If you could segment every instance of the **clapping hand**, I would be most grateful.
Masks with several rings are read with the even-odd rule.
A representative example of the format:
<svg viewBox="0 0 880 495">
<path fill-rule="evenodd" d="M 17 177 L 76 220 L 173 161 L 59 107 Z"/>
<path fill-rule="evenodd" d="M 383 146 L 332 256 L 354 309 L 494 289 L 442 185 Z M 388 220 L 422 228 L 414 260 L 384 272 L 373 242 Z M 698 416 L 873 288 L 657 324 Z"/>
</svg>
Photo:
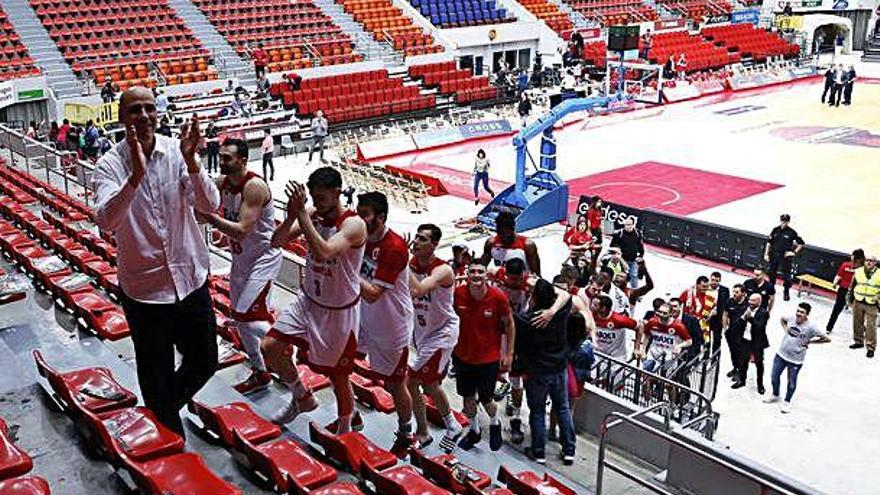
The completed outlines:
<svg viewBox="0 0 880 495">
<path fill-rule="evenodd" d="M 129 147 L 132 170 L 131 180 L 134 187 L 138 186 L 143 177 L 145 172 L 146 160 L 145 154 L 142 146 L 138 138 L 134 124 L 130 124 L 125 127 L 126 137 L 126 141 Z"/>
<path fill-rule="evenodd" d="M 300 212 L 304 210 L 307 200 L 305 189 L 303 185 L 295 181 L 290 180 L 285 187 L 285 192 L 288 198 L 287 207 L 287 213 L 289 217 L 296 217 Z"/>
<path fill-rule="evenodd" d="M 180 134 L 180 151 L 188 165 L 195 162 L 195 156 L 197 152 L 201 138 L 198 117 L 194 115 L 189 122 L 184 123 L 181 127 Z"/>
</svg>

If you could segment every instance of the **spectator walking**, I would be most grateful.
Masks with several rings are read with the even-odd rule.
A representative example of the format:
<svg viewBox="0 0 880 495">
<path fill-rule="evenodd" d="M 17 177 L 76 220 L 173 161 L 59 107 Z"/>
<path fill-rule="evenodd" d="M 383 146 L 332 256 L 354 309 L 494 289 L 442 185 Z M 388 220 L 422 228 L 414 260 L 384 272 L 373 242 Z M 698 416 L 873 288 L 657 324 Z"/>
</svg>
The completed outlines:
<svg viewBox="0 0 880 495">
<path fill-rule="evenodd" d="M 573 465 L 575 452 L 575 435 L 568 394 L 568 361 L 571 351 L 567 329 L 571 305 L 570 296 L 565 292 L 557 294 L 553 285 L 546 280 L 538 279 L 532 291 L 529 311 L 523 315 L 515 315 L 516 333 L 519 337 L 517 354 L 522 360 L 525 373 L 525 390 L 530 412 L 529 420 L 531 435 L 530 455 L 540 464 L 545 464 L 546 424 L 546 407 L 548 396 L 559 424 L 563 447 L 562 458 L 565 465 Z M 556 312 L 548 324 L 541 329 L 531 321 L 552 307 L 559 296 L 569 299 L 560 311 Z"/>
<path fill-rule="evenodd" d="M 114 86 L 110 77 L 106 77 L 103 85 L 101 89 L 101 98 L 103 103 L 110 103 L 115 101 L 116 90 Z"/>
<path fill-rule="evenodd" d="M 527 124 L 527 120 L 532 110 L 532 104 L 527 93 L 522 92 L 520 98 L 517 108 L 517 110 L 521 120 L 521 125 L 524 129 Z"/>
<path fill-rule="evenodd" d="M 262 43 L 258 43 L 256 49 L 252 51 L 251 55 L 254 63 L 255 73 L 256 78 L 259 80 L 261 76 L 265 74 L 267 65 L 269 60 L 269 57 L 267 53 L 264 49 Z"/>
<path fill-rule="evenodd" d="M 761 307 L 762 299 L 759 294 L 752 294 L 748 299 L 747 305 L 741 316 L 731 321 L 732 332 L 736 333 L 740 339 L 740 350 L 736 367 L 738 374 L 732 386 L 733 389 L 743 388 L 746 384 L 747 372 L 750 360 L 754 360 L 757 376 L 757 392 L 763 396 L 765 390 L 763 382 L 764 372 L 764 351 L 769 345 L 766 331 L 766 327 L 769 320 L 769 313 Z"/>
<path fill-rule="evenodd" d="M 852 283 L 847 297 L 852 306 L 853 314 L 853 335 L 854 343 L 849 347 L 854 350 L 867 346 L 867 358 L 874 357 L 876 342 L 878 306 L 880 302 L 880 272 L 877 268 L 877 259 L 875 255 L 867 255 L 863 266 L 855 270 Z"/>
<path fill-rule="evenodd" d="M 489 179 L 489 169 L 491 164 L 483 149 L 479 149 L 477 152 L 474 167 L 473 185 L 474 199 L 474 204 L 479 205 L 479 187 L 481 183 L 483 187 L 493 199 L 495 195 L 490 186 Z"/>
<path fill-rule="evenodd" d="M 84 133 L 84 152 L 87 157 L 93 160 L 98 159 L 99 145 L 98 140 L 100 136 L 97 128 L 92 120 L 87 120 L 86 127 Z"/>
<path fill-rule="evenodd" d="M 65 118 L 62 123 L 59 127 L 55 142 L 56 146 L 59 150 L 65 150 L 69 149 L 67 140 L 68 136 L 68 133 L 71 128 L 69 120 Z"/>
<path fill-rule="evenodd" d="M 261 146 L 263 179 L 270 181 L 274 180 L 274 166 L 273 162 L 274 150 L 274 140 L 269 129 L 264 130 L 264 137 Z"/>
<path fill-rule="evenodd" d="M 326 163 L 324 156 L 324 142 L 328 133 L 328 123 L 322 110 L 318 110 L 313 118 L 311 122 L 312 142 L 309 152 L 309 157 L 308 161 L 311 163 L 316 148 L 319 148 L 319 158 L 322 163 Z"/>
<path fill-rule="evenodd" d="M 638 287 L 638 264 L 643 259 L 644 253 L 644 245 L 640 234 L 635 228 L 635 222 L 632 217 L 627 217 L 624 221 L 624 225 L 623 229 L 615 231 L 611 239 L 610 246 L 620 248 L 623 261 L 628 265 L 628 281 L 630 289 Z"/>
<path fill-rule="evenodd" d="M 207 171 L 210 173 L 219 172 L 219 157 L 220 147 L 219 132 L 213 120 L 209 122 L 205 132 L 205 138 L 207 153 Z"/>
<path fill-rule="evenodd" d="M 830 342 L 830 338 L 808 319 L 812 308 L 809 303 L 801 302 L 794 317 L 782 317 L 780 321 L 785 332 L 774 360 L 771 375 L 772 395 L 764 399 L 764 403 L 776 403 L 780 401 L 780 379 L 783 371 L 787 371 L 787 388 L 783 403 L 780 408 L 781 412 L 788 413 L 791 409 L 791 402 L 797 386 L 798 375 L 803 366 L 807 349 L 810 344 Z"/>
<path fill-rule="evenodd" d="M 783 278 L 784 300 L 788 301 L 790 297 L 789 290 L 791 285 L 792 269 L 792 262 L 795 256 L 800 252 L 804 245 L 804 241 L 790 225 L 790 214 L 781 214 L 779 225 L 772 230 L 764 249 L 764 261 L 768 263 L 767 275 L 770 283 L 775 285 L 778 274 Z"/>
<path fill-rule="evenodd" d="M 826 325 L 826 332 L 831 333 L 841 312 L 842 312 L 847 303 L 847 295 L 852 282 L 855 270 L 863 266 L 865 261 L 865 255 L 863 249 L 857 249 L 852 252 L 850 259 L 842 262 L 833 280 L 836 293 L 835 303 L 828 321 Z"/>
<path fill-rule="evenodd" d="M 52 146 L 56 145 L 58 138 L 59 131 L 59 127 L 57 121 L 51 121 L 49 129 L 47 136 L 47 140 Z"/>
</svg>

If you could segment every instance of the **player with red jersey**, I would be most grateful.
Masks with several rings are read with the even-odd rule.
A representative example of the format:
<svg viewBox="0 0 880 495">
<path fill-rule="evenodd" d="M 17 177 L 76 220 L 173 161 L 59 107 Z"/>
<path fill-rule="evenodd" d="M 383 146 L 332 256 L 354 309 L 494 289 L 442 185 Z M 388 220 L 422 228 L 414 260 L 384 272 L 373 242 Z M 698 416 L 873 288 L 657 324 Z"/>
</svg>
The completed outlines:
<svg viewBox="0 0 880 495">
<path fill-rule="evenodd" d="M 515 329 L 510 306 L 503 292 L 487 283 L 487 273 L 485 265 L 475 261 L 469 265 L 467 284 L 456 288 L 454 294 L 454 308 L 460 319 L 459 339 L 453 352 L 453 360 L 455 364 L 457 393 L 464 399 L 464 412 L 470 421 L 470 428 L 465 437 L 460 440 L 459 446 L 468 451 L 481 440 L 481 431 L 477 415 L 478 400 L 490 418 L 490 449 L 494 451 L 500 449 L 502 442 L 500 421 L 497 417 L 497 408 L 494 398 L 494 387 L 498 371 L 510 369 L 515 341 Z M 506 336 L 508 344 L 506 352 L 502 353 L 502 336 Z"/>
<path fill-rule="evenodd" d="M 229 237 L 232 260 L 230 272 L 230 296 L 232 307 L 232 316 L 253 369 L 249 377 L 234 387 L 239 393 L 247 393 L 264 388 L 271 382 L 260 348 L 260 342 L 269 330 L 274 319 L 268 307 L 272 284 L 280 269 L 282 257 L 280 248 L 272 246 L 271 241 L 275 226 L 275 212 L 269 187 L 263 179 L 247 169 L 248 148 L 246 142 L 240 139 L 226 139 L 220 151 L 220 175 L 216 180 L 221 197 L 221 214 L 214 213 L 202 215 L 205 220 Z"/>
<path fill-rule="evenodd" d="M 636 332 L 636 342 L 640 342 L 642 338 L 642 324 L 624 314 L 612 312 L 613 302 L 609 296 L 602 294 L 597 297 L 595 306 L 592 313 L 595 324 L 595 333 L 596 351 L 622 361 L 627 361 L 626 334 L 626 328 Z"/>
<path fill-rule="evenodd" d="M 366 224 L 355 212 L 343 208 L 340 201 L 342 178 L 338 171 L 330 167 L 321 167 L 310 174 L 307 185 L 315 207 L 306 208 L 306 191 L 301 184 L 292 181 L 286 188 L 288 197 L 287 216 L 273 236 L 272 246 L 283 246 L 292 238 L 303 234 L 308 246 L 303 286 L 297 297 L 287 306 L 262 342 L 263 353 L 270 367 L 275 370 L 292 391 L 293 396 L 290 403 L 271 418 L 276 423 L 289 423 L 300 413 L 315 409 L 318 405 L 311 393 L 302 383 L 291 358 L 291 343 L 307 345 L 307 361 L 315 369 L 328 375 L 334 387 L 337 405 L 336 432 L 341 434 L 350 430 L 354 409 L 353 393 L 349 378 L 357 348 L 356 334 L 359 328 L 360 271 L 367 234 Z"/>
<path fill-rule="evenodd" d="M 414 324 L 413 305 L 410 293 L 408 262 L 409 251 L 406 241 L 399 235 L 387 227 L 388 204 L 386 196 L 380 192 L 369 192 L 358 196 L 357 214 L 366 222 L 368 237 L 360 273 L 361 305 L 360 332 L 358 336 L 358 350 L 367 355 L 371 371 L 375 378 L 382 380 L 393 399 L 398 418 L 398 430 L 392 452 L 403 459 L 414 443 L 411 424 L 412 412 L 412 402 L 407 383 L 408 352 Z"/>
<path fill-rule="evenodd" d="M 655 316 L 645 323 L 643 341 L 637 344 L 638 356 L 644 359 L 642 365 L 645 370 L 662 374 L 675 362 L 685 348 L 689 347 L 693 343 L 690 335 L 684 324 L 673 317 L 669 304 L 663 304 L 655 311 Z"/>
<path fill-rule="evenodd" d="M 409 383 L 417 425 L 416 438 L 421 447 L 428 445 L 432 441 L 427 428 L 426 408 L 422 395 L 422 390 L 433 398 L 435 404 L 443 418 L 446 431 L 440 443 L 441 450 L 451 451 L 462 431 L 450 408 L 448 398 L 440 385 L 444 377 L 459 335 L 459 318 L 452 307 L 455 287 L 455 276 L 451 266 L 435 256 L 435 251 L 442 235 L 441 229 L 434 224 L 424 224 L 419 226 L 412 242 L 412 258 L 410 264 L 410 284 L 415 316 L 413 342 L 416 353 L 410 364 Z"/>
<path fill-rule="evenodd" d="M 495 220 L 496 228 L 496 235 L 486 240 L 481 261 L 488 266 L 490 261 L 497 267 L 502 266 L 509 258 L 520 258 L 525 262 L 530 273 L 540 277 L 540 260 L 535 242 L 524 236 L 516 234 L 515 225 L 515 217 L 513 213 L 505 211 L 498 214 Z"/>
</svg>

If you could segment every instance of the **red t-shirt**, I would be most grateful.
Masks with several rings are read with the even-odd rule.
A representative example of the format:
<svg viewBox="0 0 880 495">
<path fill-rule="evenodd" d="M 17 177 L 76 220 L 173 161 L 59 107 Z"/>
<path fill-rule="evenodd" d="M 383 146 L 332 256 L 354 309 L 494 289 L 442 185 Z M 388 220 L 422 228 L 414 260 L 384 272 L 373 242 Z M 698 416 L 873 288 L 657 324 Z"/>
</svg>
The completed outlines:
<svg viewBox="0 0 880 495">
<path fill-rule="evenodd" d="M 477 365 L 498 362 L 501 356 L 501 338 L 503 334 L 502 319 L 512 313 L 507 297 L 500 289 L 490 286 L 485 297 L 479 301 L 472 298 L 467 286 L 463 285 L 456 288 L 454 295 L 454 309 L 460 318 L 458 342 L 454 350 L 455 356 L 465 363 Z"/>
<path fill-rule="evenodd" d="M 851 261 L 847 260 L 842 263 L 841 264 L 837 273 L 837 277 L 840 279 L 839 286 L 844 289 L 848 289 L 851 285 L 855 270 L 852 265 Z"/>
<path fill-rule="evenodd" d="M 563 240 L 566 245 L 570 247 L 573 245 L 582 245 L 589 244 L 592 239 L 592 236 L 589 230 L 584 232 L 579 231 L 576 226 L 572 226 L 564 235 Z"/>
<path fill-rule="evenodd" d="M 597 230 L 601 228 L 602 216 L 601 211 L 591 208 L 590 208 L 587 213 L 589 229 L 592 230 Z"/>
<path fill-rule="evenodd" d="M 251 53 L 253 58 L 255 66 L 263 66 L 267 65 L 268 60 L 268 56 L 265 50 L 258 48 Z"/>
</svg>

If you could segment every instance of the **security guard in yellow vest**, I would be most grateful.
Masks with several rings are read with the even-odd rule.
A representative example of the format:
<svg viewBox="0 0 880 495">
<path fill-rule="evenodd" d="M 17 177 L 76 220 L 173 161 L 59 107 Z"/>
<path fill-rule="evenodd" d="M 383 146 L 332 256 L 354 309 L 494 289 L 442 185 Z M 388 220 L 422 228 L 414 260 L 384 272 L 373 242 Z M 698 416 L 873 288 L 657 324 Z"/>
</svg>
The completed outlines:
<svg viewBox="0 0 880 495">
<path fill-rule="evenodd" d="M 878 306 L 880 302 L 880 272 L 877 268 L 877 256 L 871 255 L 866 257 L 864 266 L 855 271 L 853 281 L 849 290 L 848 300 L 852 306 L 853 314 L 853 333 L 854 343 L 849 347 L 853 349 L 867 347 L 867 358 L 873 358 L 876 345 Z"/>
</svg>

